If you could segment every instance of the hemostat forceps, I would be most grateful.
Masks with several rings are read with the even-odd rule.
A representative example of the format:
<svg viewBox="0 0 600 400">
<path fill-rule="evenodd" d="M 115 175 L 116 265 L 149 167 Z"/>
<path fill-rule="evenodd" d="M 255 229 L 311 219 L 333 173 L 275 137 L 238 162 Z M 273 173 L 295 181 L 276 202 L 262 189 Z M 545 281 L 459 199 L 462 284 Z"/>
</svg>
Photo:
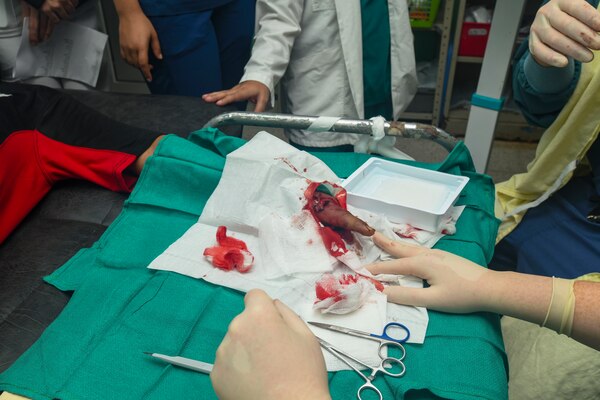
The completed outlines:
<svg viewBox="0 0 600 400">
<path fill-rule="evenodd" d="M 364 384 L 360 386 L 357 392 L 357 399 L 362 400 L 361 392 L 368 390 L 375 392 L 378 396 L 379 400 L 383 400 L 383 396 L 380 391 L 372 382 L 378 372 L 394 377 L 401 377 L 405 372 L 405 367 L 401 360 L 391 357 L 383 358 L 380 364 L 374 367 L 365 363 L 337 348 L 329 343 L 318 337 L 317 339 L 322 347 L 351 368 L 365 380 Z M 351 360 L 371 370 L 369 376 L 364 374 L 349 360 Z M 384 368 L 384 364 L 399 365 L 402 371 L 398 372 L 393 372 L 390 370 Z"/>
</svg>

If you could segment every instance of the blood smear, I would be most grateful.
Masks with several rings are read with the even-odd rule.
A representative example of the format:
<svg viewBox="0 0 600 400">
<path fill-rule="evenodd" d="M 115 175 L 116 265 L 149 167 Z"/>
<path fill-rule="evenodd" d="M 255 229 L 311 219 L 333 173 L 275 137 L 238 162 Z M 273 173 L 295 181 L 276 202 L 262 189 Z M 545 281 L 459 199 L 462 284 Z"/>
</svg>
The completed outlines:
<svg viewBox="0 0 600 400">
<path fill-rule="evenodd" d="M 216 233 L 216 239 L 219 246 L 210 247 L 205 249 L 203 255 L 207 257 L 215 267 L 227 271 L 236 270 L 241 273 L 247 273 L 251 268 L 254 261 L 254 256 L 248 250 L 247 245 L 243 241 L 227 235 L 227 228 L 224 226 L 219 226 Z"/>
</svg>

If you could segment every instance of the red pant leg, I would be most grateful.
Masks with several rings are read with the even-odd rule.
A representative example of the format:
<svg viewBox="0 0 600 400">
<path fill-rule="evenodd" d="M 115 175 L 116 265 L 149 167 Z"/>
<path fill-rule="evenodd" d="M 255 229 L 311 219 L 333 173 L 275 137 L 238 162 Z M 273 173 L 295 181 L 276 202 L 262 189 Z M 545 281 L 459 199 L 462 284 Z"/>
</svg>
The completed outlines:
<svg viewBox="0 0 600 400">
<path fill-rule="evenodd" d="M 137 155 L 113 150 L 96 149 L 69 145 L 50 138 L 35 130 L 24 130 L 10 134 L 0 146 L 0 244 L 48 192 L 54 183 L 63 179 L 80 179 L 92 182 L 111 190 L 130 192 L 137 178 L 123 174 L 124 170 L 136 160 Z"/>
<path fill-rule="evenodd" d="M 51 183 L 42 172 L 36 150 L 36 131 L 18 131 L 7 137 L 4 142 L 0 143 L 0 242 L 1 244 L 12 231 L 51 188 Z"/>
</svg>

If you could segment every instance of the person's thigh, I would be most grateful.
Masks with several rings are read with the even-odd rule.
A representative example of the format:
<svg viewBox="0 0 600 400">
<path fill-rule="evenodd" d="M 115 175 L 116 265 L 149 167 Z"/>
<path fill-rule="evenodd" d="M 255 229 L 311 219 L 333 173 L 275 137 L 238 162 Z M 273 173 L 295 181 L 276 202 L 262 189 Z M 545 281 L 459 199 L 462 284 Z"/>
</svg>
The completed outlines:
<svg viewBox="0 0 600 400">
<path fill-rule="evenodd" d="M 600 224 L 591 222 L 586 219 L 587 214 L 594 206 L 595 189 L 590 178 L 574 178 L 561 190 L 539 206 L 528 211 L 523 220 L 514 231 L 496 245 L 494 257 L 489 265 L 491 269 L 502 270 L 515 270 L 519 272 L 566 278 L 574 278 L 592 272 L 600 271 Z"/>
<path fill-rule="evenodd" d="M 211 19 L 212 11 L 201 12 L 163 17 L 149 17 L 157 32 L 163 56 L 163 60 L 158 60 L 151 54 L 149 55 L 153 78 L 147 85 L 153 94 L 169 94 L 174 95 L 201 96 L 202 94 L 223 89 L 222 83 L 219 53 L 215 33 Z"/>
<path fill-rule="evenodd" d="M 222 78 L 222 83 L 225 88 L 229 88 L 239 83 L 244 71 L 245 65 L 250 57 L 252 41 L 254 33 L 255 15 L 255 0 L 235 0 L 215 9 L 212 18 L 213 23 L 216 34 L 220 54 Z"/>
</svg>

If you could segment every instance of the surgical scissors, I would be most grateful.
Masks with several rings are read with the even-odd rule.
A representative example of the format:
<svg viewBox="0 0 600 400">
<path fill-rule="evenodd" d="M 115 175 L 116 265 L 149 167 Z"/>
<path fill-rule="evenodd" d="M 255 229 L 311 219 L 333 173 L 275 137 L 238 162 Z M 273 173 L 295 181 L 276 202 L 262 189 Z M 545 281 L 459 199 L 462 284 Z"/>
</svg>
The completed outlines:
<svg viewBox="0 0 600 400">
<path fill-rule="evenodd" d="M 360 386 L 357 392 L 357 397 L 359 400 L 363 400 L 361 394 L 363 391 L 368 390 L 374 391 L 378 396 L 379 400 L 383 400 L 383 396 L 379 389 L 372 383 L 377 373 L 380 372 L 393 377 L 398 377 L 403 375 L 405 371 L 404 364 L 398 359 L 391 357 L 382 358 L 381 363 L 375 367 L 367 364 L 348 354 L 317 336 L 317 339 L 322 347 L 351 368 L 365 380 L 364 384 Z M 393 364 L 397 364 L 401 366 L 401 371 L 396 373 L 388 370 L 383 367 L 386 362 Z M 348 360 L 351 360 L 371 370 L 370 376 L 365 375 Z"/>
<path fill-rule="evenodd" d="M 406 353 L 404 346 L 402 344 L 408 340 L 410 336 L 410 330 L 404 325 L 399 323 L 393 322 L 386 324 L 381 334 L 369 333 L 354 329 L 323 323 L 308 321 L 307 323 L 317 327 L 349 335 L 379 342 L 378 354 L 382 360 L 392 359 L 402 366 L 404 368 L 402 361 L 405 357 Z M 384 356 L 381 350 L 390 348 L 390 347 L 399 349 L 401 353 L 401 356 L 397 358 Z M 393 337 L 396 335 L 390 335 L 387 331 L 394 328 L 399 328 L 406 333 L 401 338 Z"/>
</svg>

